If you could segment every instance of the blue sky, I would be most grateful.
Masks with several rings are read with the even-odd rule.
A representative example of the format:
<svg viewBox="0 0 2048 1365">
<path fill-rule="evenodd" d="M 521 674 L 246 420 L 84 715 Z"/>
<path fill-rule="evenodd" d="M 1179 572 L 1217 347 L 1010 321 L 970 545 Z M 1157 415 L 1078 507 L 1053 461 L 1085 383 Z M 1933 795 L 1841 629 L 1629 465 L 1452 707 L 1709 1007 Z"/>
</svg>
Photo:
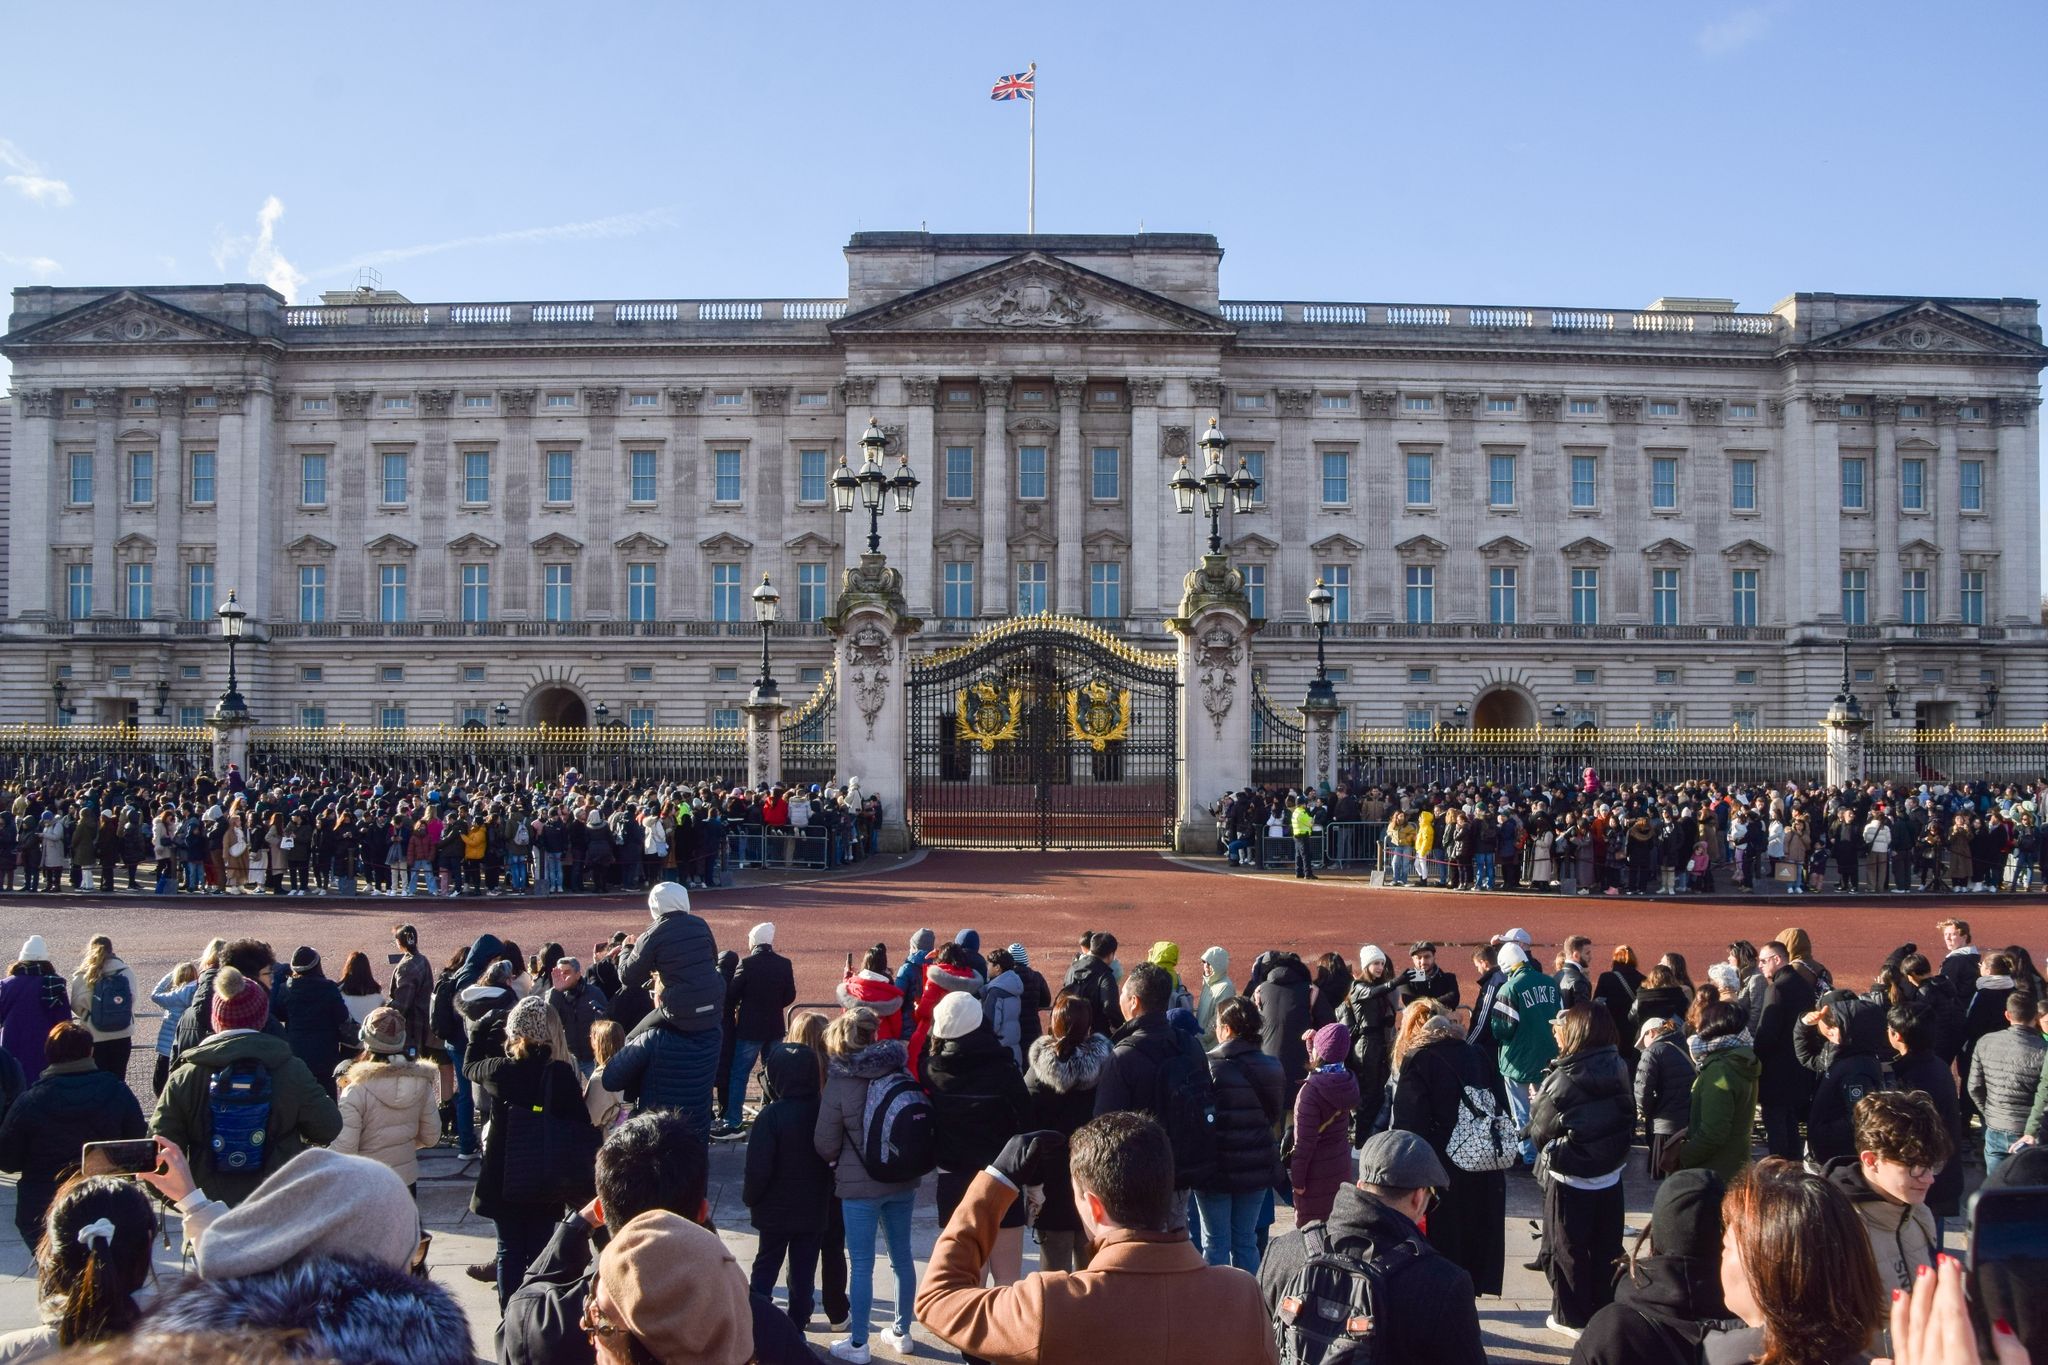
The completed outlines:
<svg viewBox="0 0 2048 1365">
<path fill-rule="evenodd" d="M 839 248 L 854 229 L 1022 230 L 1026 111 L 986 98 L 997 74 L 1039 64 L 1039 219 L 1043 231 L 1204 230 L 1222 238 L 1226 297 L 1636 307 L 1661 294 L 1724 296 L 1757 310 L 1796 290 L 2044 296 L 2048 261 L 2040 130 L 2048 102 L 2035 60 L 2048 38 L 2048 5 L 2033 3 L 1378 4 L 664 5 L 498 3 L 12 5 L 1 28 L 10 68 L 0 95 L 0 286 L 268 279 L 299 298 L 350 284 L 363 264 L 416 301 L 839 295 L 845 284 Z"/>
</svg>

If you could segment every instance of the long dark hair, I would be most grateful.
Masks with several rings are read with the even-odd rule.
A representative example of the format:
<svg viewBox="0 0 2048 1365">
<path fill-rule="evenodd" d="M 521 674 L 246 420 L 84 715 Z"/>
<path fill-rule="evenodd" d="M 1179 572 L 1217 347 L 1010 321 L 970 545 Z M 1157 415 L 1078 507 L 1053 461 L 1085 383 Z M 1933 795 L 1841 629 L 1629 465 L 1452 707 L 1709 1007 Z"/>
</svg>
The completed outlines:
<svg viewBox="0 0 2048 1365">
<path fill-rule="evenodd" d="M 1054 1001 L 1051 1007 L 1050 1033 L 1054 1041 L 1054 1051 L 1057 1061 L 1069 1060 L 1090 1037 L 1094 1026 L 1094 1006 L 1087 997 L 1063 991 Z"/>
<path fill-rule="evenodd" d="M 58 1305 L 57 1338 L 61 1346 L 87 1344 L 128 1334 L 142 1316 L 132 1298 L 151 1275 L 151 1243 L 158 1225 L 148 1199 L 134 1181 L 111 1176 L 73 1177 L 59 1189 L 47 1213 L 44 1234 L 37 1250 L 39 1296 Z"/>
<path fill-rule="evenodd" d="M 382 989 L 375 977 L 366 954 L 360 951 L 352 951 L 347 958 L 339 988 L 342 994 L 356 996 L 381 994 Z"/>
</svg>

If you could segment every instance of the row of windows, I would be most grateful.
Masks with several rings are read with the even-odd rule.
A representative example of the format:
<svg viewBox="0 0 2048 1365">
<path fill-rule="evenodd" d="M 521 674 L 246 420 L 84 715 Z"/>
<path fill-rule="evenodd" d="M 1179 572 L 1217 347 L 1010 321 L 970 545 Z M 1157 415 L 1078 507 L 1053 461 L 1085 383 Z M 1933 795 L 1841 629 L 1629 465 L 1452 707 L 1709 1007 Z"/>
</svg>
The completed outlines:
<svg viewBox="0 0 2048 1365">
<path fill-rule="evenodd" d="M 192 504 L 211 505 L 217 501 L 217 454 L 211 450 L 188 450 L 186 454 L 187 465 L 186 498 Z M 154 504 L 157 494 L 157 469 L 155 451 L 127 451 L 125 499 L 132 504 Z M 68 452 L 66 464 L 66 502 L 74 506 L 90 506 L 95 499 L 94 455 L 90 452 Z"/>
<path fill-rule="evenodd" d="M 579 405 L 578 394 L 571 392 L 553 392 L 542 395 L 541 405 L 544 410 L 561 411 L 576 410 Z M 660 394 L 640 390 L 625 395 L 625 407 L 630 410 L 658 410 L 661 406 Z M 469 411 L 487 411 L 496 409 L 495 393 L 462 393 L 459 407 Z M 745 408 L 747 400 L 745 391 L 718 391 L 710 396 L 710 405 L 717 409 Z M 795 395 L 795 405 L 800 408 L 822 409 L 830 406 L 830 395 L 823 391 L 805 391 Z M 334 410 L 333 398 L 325 396 L 302 396 L 297 409 L 302 413 L 325 413 Z M 385 395 L 379 403 L 383 411 L 395 413 L 410 412 L 415 407 L 412 395 Z M 154 399 L 136 401 L 136 406 L 154 406 Z"/>
<path fill-rule="evenodd" d="M 1871 511 L 1870 461 L 1864 457 L 1843 457 L 1840 463 L 1840 507 L 1846 511 Z M 1931 511 L 1928 461 L 1922 458 L 1904 458 L 1899 461 L 1899 509 L 1908 512 Z M 1984 511 L 1985 466 L 1982 460 L 1963 460 L 1958 463 L 1957 508 L 1965 512 Z"/>
<path fill-rule="evenodd" d="M 1924 625 L 1930 621 L 1929 608 L 1932 593 L 1930 572 L 1922 569 L 1906 569 L 1901 572 L 1899 618 L 1903 625 Z M 1864 625 L 1869 623 L 1871 596 L 1868 570 L 1846 568 L 1841 571 L 1841 616 L 1846 625 Z M 1964 570 L 1958 576 L 1958 608 L 1963 624 L 1984 625 L 1989 576 L 1982 570 Z"/>
<path fill-rule="evenodd" d="M 1350 393 L 1319 393 L 1316 402 L 1318 410 L 1329 412 L 1350 412 L 1356 406 Z M 1428 414 L 1438 410 L 1437 398 L 1432 395 L 1407 394 L 1401 397 L 1401 411 L 1413 414 Z M 1264 411 L 1270 406 L 1268 395 L 1260 392 L 1233 392 L 1233 407 L 1240 411 Z M 1485 399 L 1484 410 L 1490 415 L 1511 415 L 1520 412 L 1520 400 L 1514 396 L 1490 396 Z M 1601 411 L 1601 399 L 1588 397 L 1572 397 L 1566 400 L 1566 412 L 1573 416 L 1597 416 Z M 1677 418 L 1681 413 L 1677 400 L 1652 400 L 1648 405 L 1648 414 L 1654 418 Z M 1726 406 L 1730 420 L 1754 420 L 1759 413 L 1755 402 L 1731 402 Z"/>
</svg>

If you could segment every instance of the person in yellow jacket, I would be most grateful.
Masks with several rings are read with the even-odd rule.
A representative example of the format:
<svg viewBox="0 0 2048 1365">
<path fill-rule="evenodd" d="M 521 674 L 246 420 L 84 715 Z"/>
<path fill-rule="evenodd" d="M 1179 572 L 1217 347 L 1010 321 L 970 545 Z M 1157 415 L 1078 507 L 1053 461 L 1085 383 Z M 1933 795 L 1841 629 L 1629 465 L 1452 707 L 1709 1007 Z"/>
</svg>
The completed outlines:
<svg viewBox="0 0 2048 1365">
<path fill-rule="evenodd" d="M 479 819 L 469 823 L 462 833 L 464 863 L 463 868 L 464 879 L 471 894 L 480 894 L 483 889 L 483 866 L 488 844 L 488 831 L 483 820 Z"/>
<path fill-rule="evenodd" d="M 1289 828 L 1293 838 L 1295 851 L 1295 876 L 1299 879 L 1317 880 L 1311 853 L 1311 845 L 1314 829 L 1313 813 L 1306 799 L 1294 801 L 1289 813 Z"/>
<path fill-rule="evenodd" d="M 1433 812 L 1425 806 L 1417 816 L 1414 844 L 1415 878 L 1417 884 L 1427 885 L 1431 876 L 1429 863 L 1436 846 L 1436 832 Z"/>
</svg>

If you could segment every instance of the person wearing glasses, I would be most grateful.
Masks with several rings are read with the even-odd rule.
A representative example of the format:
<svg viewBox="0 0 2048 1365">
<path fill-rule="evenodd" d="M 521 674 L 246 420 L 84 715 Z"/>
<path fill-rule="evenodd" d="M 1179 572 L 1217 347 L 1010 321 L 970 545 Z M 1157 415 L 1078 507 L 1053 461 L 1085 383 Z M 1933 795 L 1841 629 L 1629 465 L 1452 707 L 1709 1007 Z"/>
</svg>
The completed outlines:
<svg viewBox="0 0 2048 1365">
<path fill-rule="evenodd" d="M 1918 1091 L 1876 1091 L 1858 1101 L 1853 1115 L 1856 1154 L 1831 1160 L 1824 1169 L 1825 1177 L 1848 1197 L 1866 1229 L 1879 1273 L 1889 1289 L 1910 1290 L 1922 1270 L 1933 1266 L 1941 1246 L 1939 1226 L 1927 1203 L 1934 1184 L 1954 1150 L 1950 1133 L 1933 1099 Z"/>
</svg>

